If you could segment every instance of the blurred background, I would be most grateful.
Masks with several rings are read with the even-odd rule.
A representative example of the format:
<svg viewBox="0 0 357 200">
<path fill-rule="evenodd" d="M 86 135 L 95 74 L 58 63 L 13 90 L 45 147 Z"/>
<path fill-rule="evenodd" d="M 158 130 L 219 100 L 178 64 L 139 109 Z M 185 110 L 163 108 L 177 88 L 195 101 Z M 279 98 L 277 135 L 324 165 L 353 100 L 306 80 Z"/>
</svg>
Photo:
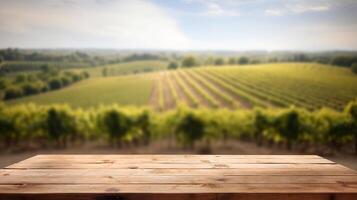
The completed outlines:
<svg viewBox="0 0 357 200">
<path fill-rule="evenodd" d="M 357 169 L 357 30 L 356 16 L 357 2 L 352 0 L 270 0 L 176 0 L 21 0 L 7 1 L 3 0 L 0 10 L 0 168 L 36 154 L 236 154 L 316 154 Z"/>
</svg>

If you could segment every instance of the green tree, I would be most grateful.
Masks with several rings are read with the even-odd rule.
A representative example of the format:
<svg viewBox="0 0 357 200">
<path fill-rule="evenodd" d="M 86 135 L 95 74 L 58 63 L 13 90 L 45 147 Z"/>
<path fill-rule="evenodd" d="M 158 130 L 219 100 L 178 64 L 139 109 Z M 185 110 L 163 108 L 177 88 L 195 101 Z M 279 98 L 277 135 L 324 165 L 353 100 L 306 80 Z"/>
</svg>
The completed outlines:
<svg viewBox="0 0 357 200">
<path fill-rule="evenodd" d="M 228 59 L 230 60 L 228 61 L 229 65 L 233 65 L 236 64 L 236 59 L 232 57 Z"/>
<path fill-rule="evenodd" d="M 72 78 L 70 77 L 65 76 L 61 76 L 60 79 L 62 83 L 63 86 L 67 86 L 71 84 L 72 82 Z"/>
<path fill-rule="evenodd" d="M 108 68 L 106 67 L 102 69 L 102 76 L 107 77 L 109 75 L 108 72 Z"/>
<path fill-rule="evenodd" d="M 178 66 L 177 62 L 171 62 L 169 63 L 167 68 L 170 70 L 173 70 L 178 68 Z"/>
<path fill-rule="evenodd" d="M 27 78 L 28 77 L 24 74 L 19 74 L 17 75 L 16 76 L 14 82 L 17 83 L 22 83 L 26 82 Z"/>
<path fill-rule="evenodd" d="M 356 62 L 352 64 L 351 69 L 354 74 L 357 74 L 357 62 Z"/>
<path fill-rule="evenodd" d="M 224 65 L 224 61 L 223 58 L 217 58 L 214 63 L 214 64 L 218 66 L 223 65 Z"/>
<path fill-rule="evenodd" d="M 85 79 L 86 79 L 90 78 L 90 74 L 86 71 L 82 71 L 84 72 L 81 72 L 81 76 Z"/>
<path fill-rule="evenodd" d="M 249 62 L 249 58 L 247 57 L 240 57 L 238 60 L 238 64 L 243 65 L 250 63 Z"/>
<path fill-rule="evenodd" d="M 23 96 L 23 91 L 20 87 L 16 86 L 11 86 L 7 88 L 6 87 L 4 94 L 4 100 L 8 100 L 21 97 Z"/>
<path fill-rule="evenodd" d="M 182 67 L 192 67 L 197 65 L 197 63 L 196 59 L 192 56 L 187 56 L 189 57 L 185 57 L 182 62 Z"/>
<path fill-rule="evenodd" d="M 59 89 L 62 88 L 63 84 L 60 78 L 52 78 L 49 82 L 48 84 L 50 89 L 53 90 Z"/>
<path fill-rule="evenodd" d="M 4 90 L 8 85 L 9 84 L 7 79 L 3 78 L 0 78 L 0 90 Z"/>
<path fill-rule="evenodd" d="M 43 88 L 41 83 L 27 83 L 23 85 L 22 88 L 24 95 L 32 95 L 37 94 L 41 92 Z"/>
</svg>

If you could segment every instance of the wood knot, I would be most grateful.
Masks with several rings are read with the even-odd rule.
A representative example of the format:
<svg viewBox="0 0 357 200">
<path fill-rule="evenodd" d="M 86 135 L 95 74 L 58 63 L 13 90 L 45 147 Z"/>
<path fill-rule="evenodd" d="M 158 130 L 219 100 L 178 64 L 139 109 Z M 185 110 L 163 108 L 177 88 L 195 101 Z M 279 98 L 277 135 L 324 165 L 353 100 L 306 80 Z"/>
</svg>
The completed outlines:
<svg viewBox="0 0 357 200">
<path fill-rule="evenodd" d="M 119 192 L 119 189 L 114 187 L 110 188 L 109 188 L 104 191 L 108 192 L 113 193 Z"/>
</svg>

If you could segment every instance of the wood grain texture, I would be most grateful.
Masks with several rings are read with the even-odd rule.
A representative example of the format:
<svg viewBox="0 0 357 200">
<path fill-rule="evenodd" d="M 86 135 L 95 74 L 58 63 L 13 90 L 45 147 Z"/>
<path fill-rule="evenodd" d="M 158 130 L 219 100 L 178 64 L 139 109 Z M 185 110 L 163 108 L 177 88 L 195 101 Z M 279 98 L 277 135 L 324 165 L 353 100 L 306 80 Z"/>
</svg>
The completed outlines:
<svg viewBox="0 0 357 200">
<path fill-rule="evenodd" d="M 265 199 L 339 199 L 344 200 L 357 199 L 357 172 L 330 161 L 314 155 L 297 156 L 293 155 L 270 155 L 266 156 L 260 155 L 38 155 L 0 170 L 0 200 L 5 199 L 108 199 L 168 199 L 172 200 L 179 199 L 231 199 L 235 200 Z"/>
</svg>

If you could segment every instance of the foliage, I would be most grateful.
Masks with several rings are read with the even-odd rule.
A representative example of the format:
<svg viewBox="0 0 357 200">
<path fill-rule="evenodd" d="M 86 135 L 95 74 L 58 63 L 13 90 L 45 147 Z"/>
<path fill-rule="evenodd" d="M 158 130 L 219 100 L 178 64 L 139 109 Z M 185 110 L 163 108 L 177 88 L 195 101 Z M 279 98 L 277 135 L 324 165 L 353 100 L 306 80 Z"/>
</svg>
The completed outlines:
<svg viewBox="0 0 357 200">
<path fill-rule="evenodd" d="M 47 132 L 50 139 L 56 141 L 57 146 L 60 147 L 65 147 L 67 144 L 68 137 L 70 134 L 74 135 L 76 131 L 76 126 L 74 118 L 70 115 L 70 111 L 66 108 L 59 108 L 53 107 L 55 108 L 51 108 L 47 111 L 47 115 L 46 126 Z"/>
<path fill-rule="evenodd" d="M 189 146 L 187 147 L 193 148 L 196 141 L 201 139 L 204 135 L 204 123 L 200 117 L 198 117 L 191 113 L 186 113 L 180 120 L 180 121 L 177 126 L 177 131 L 178 141 L 180 142 L 185 146 Z"/>
<path fill-rule="evenodd" d="M 171 70 L 177 69 L 178 67 L 178 66 L 177 62 L 170 62 L 167 68 Z"/>
<path fill-rule="evenodd" d="M 22 95 L 23 97 L 23 92 L 21 88 L 16 86 L 10 86 L 5 89 L 4 95 L 4 99 L 7 100 L 21 97 Z"/>
<path fill-rule="evenodd" d="M 44 65 L 42 71 L 37 73 L 20 73 L 13 77 L 5 77 L 0 79 L 0 90 L 4 90 L 4 95 L 3 99 L 6 100 L 18 98 L 24 96 L 28 96 L 37 94 L 51 90 L 56 90 L 69 85 L 73 83 L 81 80 L 85 78 L 89 78 L 89 74 L 86 72 L 76 73 L 68 71 L 61 72 L 46 65 Z"/>
<path fill-rule="evenodd" d="M 332 59 L 331 64 L 334 65 L 345 67 L 351 67 L 353 63 L 357 62 L 357 57 L 347 56 L 337 56 Z"/>
<path fill-rule="evenodd" d="M 351 67 L 352 72 L 355 74 L 357 74 L 357 62 L 355 63 L 353 63 Z"/>
<path fill-rule="evenodd" d="M 117 144 L 124 139 L 126 135 L 131 126 L 131 122 L 129 118 L 123 113 L 122 113 L 117 110 L 109 110 L 102 115 L 104 115 L 101 120 L 102 125 L 110 137 L 110 141 L 114 143 L 112 144 Z"/>
<path fill-rule="evenodd" d="M 49 82 L 49 86 L 51 90 L 55 90 L 60 89 L 63 85 L 62 80 L 59 78 L 52 78 Z"/>
<path fill-rule="evenodd" d="M 191 56 L 187 56 L 189 57 L 185 57 L 182 61 L 182 65 L 180 66 L 185 67 L 192 67 L 197 65 L 197 61 L 196 61 L 195 57 Z"/>
<path fill-rule="evenodd" d="M 35 141 L 41 141 L 61 147 L 66 147 L 67 143 L 85 140 L 108 140 L 111 145 L 121 145 L 126 143 L 145 144 L 158 138 L 170 138 L 172 134 L 176 136 L 178 145 L 194 148 L 195 143 L 205 140 L 247 139 L 261 145 L 270 142 L 281 144 L 286 144 L 287 148 L 293 148 L 296 144 L 307 143 L 314 145 L 324 145 L 333 149 L 338 149 L 343 146 L 347 146 L 357 140 L 357 100 L 348 104 L 344 111 L 335 111 L 324 108 L 316 111 L 310 111 L 296 108 L 239 110 L 231 111 L 220 109 L 215 110 L 199 109 L 191 109 L 183 107 L 164 113 L 153 112 L 144 108 L 119 107 L 115 105 L 90 109 L 74 109 L 67 106 L 52 105 L 48 106 L 37 106 L 32 104 L 15 106 L 0 105 L 0 146 L 7 147 L 11 144 L 38 144 L 40 148 L 42 144 Z"/>
<path fill-rule="evenodd" d="M 242 65 L 250 63 L 249 62 L 249 58 L 247 57 L 240 57 L 238 60 L 238 64 Z"/>
<path fill-rule="evenodd" d="M 236 59 L 232 57 L 233 58 L 229 58 L 228 63 L 229 65 L 233 65 L 236 64 Z"/>
<path fill-rule="evenodd" d="M 224 59 L 222 58 L 217 58 L 214 63 L 214 65 L 219 65 L 217 66 L 221 65 L 224 65 Z"/>
</svg>

